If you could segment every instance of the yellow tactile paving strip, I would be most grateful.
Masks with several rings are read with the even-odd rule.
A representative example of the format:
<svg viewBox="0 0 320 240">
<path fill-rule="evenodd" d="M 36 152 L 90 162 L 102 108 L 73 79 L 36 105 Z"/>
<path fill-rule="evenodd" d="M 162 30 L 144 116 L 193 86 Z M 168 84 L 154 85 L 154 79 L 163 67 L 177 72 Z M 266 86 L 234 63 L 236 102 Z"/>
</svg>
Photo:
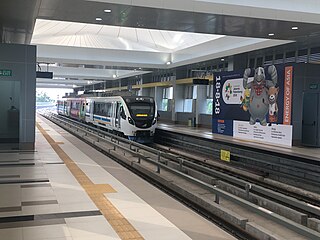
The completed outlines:
<svg viewBox="0 0 320 240">
<path fill-rule="evenodd" d="M 113 205 L 104 195 L 104 193 L 112 193 L 117 192 L 108 184 L 94 184 L 78 166 L 61 148 L 58 144 L 62 144 L 62 142 L 55 142 L 48 134 L 45 129 L 44 130 L 38 122 L 37 127 L 58 155 L 64 162 L 70 171 L 85 190 L 88 195 L 98 208 L 105 218 L 117 233 L 121 239 L 125 240 L 129 239 L 134 240 L 142 240 L 144 239 L 140 234 L 129 222 Z"/>
</svg>

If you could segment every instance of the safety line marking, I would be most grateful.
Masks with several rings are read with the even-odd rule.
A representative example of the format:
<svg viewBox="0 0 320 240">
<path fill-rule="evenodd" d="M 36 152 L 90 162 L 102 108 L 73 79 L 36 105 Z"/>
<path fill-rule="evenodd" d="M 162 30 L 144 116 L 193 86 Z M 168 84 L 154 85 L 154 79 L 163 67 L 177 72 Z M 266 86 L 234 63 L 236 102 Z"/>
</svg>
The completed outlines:
<svg viewBox="0 0 320 240">
<path fill-rule="evenodd" d="M 41 133 L 45 138 L 54 150 L 62 160 L 73 175 L 86 192 L 91 199 L 121 239 L 126 240 L 142 240 L 144 239 L 136 229 L 132 225 L 117 209 L 104 195 L 104 193 L 113 193 L 117 192 L 108 184 L 94 184 L 88 177 L 68 155 L 63 150 L 59 145 L 59 143 L 54 141 L 51 137 L 41 126 L 37 121 L 37 127 Z"/>
</svg>

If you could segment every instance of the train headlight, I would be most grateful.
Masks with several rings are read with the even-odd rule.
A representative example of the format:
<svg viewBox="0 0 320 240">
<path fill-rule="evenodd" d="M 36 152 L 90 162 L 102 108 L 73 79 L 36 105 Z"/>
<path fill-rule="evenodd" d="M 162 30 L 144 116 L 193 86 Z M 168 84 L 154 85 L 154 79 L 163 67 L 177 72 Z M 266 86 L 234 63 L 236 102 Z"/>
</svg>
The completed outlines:
<svg viewBox="0 0 320 240">
<path fill-rule="evenodd" d="M 132 125 L 134 125 L 134 120 L 130 117 L 128 117 L 128 122 Z"/>
<path fill-rule="evenodd" d="M 152 123 L 153 126 L 157 121 L 155 117 Z"/>
</svg>

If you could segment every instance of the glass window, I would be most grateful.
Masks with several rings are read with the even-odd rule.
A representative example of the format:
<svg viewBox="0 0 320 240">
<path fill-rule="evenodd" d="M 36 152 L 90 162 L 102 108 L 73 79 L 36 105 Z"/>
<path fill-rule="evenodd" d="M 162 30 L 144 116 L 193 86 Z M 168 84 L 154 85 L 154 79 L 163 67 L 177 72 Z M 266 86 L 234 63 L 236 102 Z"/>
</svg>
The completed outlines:
<svg viewBox="0 0 320 240">
<path fill-rule="evenodd" d="M 87 102 L 86 105 L 86 113 L 90 113 L 90 109 L 92 105 L 90 104 L 92 103 Z"/>
<path fill-rule="evenodd" d="M 192 107 L 193 99 L 185 99 L 184 102 L 183 112 L 192 112 Z"/>
<path fill-rule="evenodd" d="M 145 118 L 145 117 L 149 118 L 153 118 L 154 116 L 154 103 L 140 102 L 134 102 L 129 104 L 128 103 L 128 107 L 132 118 L 136 119 L 139 118 Z"/>
<path fill-rule="evenodd" d="M 213 88 L 212 84 L 208 84 L 210 85 L 207 85 L 207 98 L 209 99 L 213 99 Z"/>
<path fill-rule="evenodd" d="M 166 99 L 173 99 L 173 87 L 168 87 L 170 88 L 164 88 L 163 91 L 163 98 Z"/>
<path fill-rule="evenodd" d="M 258 68 L 259 67 L 263 65 L 263 57 L 258 57 L 257 60 L 256 64 Z"/>
<path fill-rule="evenodd" d="M 213 109 L 212 111 L 213 105 L 213 99 L 207 99 L 206 102 L 206 106 L 207 104 L 206 109 L 206 114 L 212 114 Z"/>
<path fill-rule="evenodd" d="M 255 66 L 255 58 L 250 58 L 249 61 L 249 66 L 248 67 L 250 68 L 254 68 Z"/>
<path fill-rule="evenodd" d="M 193 86 L 193 97 L 191 98 L 196 99 L 197 99 L 197 87 L 199 86 Z"/>
<path fill-rule="evenodd" d="M 173 87 L 167 87 L 169 88 L 164 88 L 163 90 L 163 94 L 162 98 L 163 96 L 161 103 L 161 108 L 160 110 L 164 111 L 168 111 L 169 109 L 169 99 L 173 99 Z"/>
<path fill-rule="evenodd" d="M 184 98 L 187 99 L 192 99 L 193 97 L 193 86 L 191 85 L 187 85 L 185 86 L 184 87 L 185 93 Z"/>
<path fill-rule="evenodd" d="M 112 103 L 106 103 L 106 115 L 107 117 L 111 117 L 112 115 Z"/>
<path fill-rule="evenodd" d="M 161 108 L 162 111 L 168 111 L 168 104 L 169 100 L 167 99 L 162 99 Z"/>
</svg>

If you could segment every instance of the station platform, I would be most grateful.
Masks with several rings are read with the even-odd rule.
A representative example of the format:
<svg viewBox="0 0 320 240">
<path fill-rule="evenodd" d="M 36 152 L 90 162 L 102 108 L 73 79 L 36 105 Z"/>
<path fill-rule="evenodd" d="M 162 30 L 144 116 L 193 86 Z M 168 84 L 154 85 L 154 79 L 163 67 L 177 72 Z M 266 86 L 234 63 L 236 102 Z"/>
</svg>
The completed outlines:
<svg viewBox="0 0 320 240">
<path fill-rule="evenodd" d="M 265 151 L 270 152 L 274 152 L 295 157 L 299 157 L 309 159 L 320 161 L 320 148 L 307 147 L 299 146 L 291 146 L 291 147 L 283 145 L 274 145 L 270 144 L 262 143 L 239 139 L 233 137 L 220 134 L 214 134 L 210 128 L 196 127 L 191 127 L 184 125 L 178 124 L 162 123 L 158 123 L 158 127 L 159 129 L 173 132 L 192 136 L 200 138 L 209 139 L 214 141 L 218 141 L 226 143 L 229 143 L 245 147 L 248 147 Z"/>
<path fill-rule="evenodd" d="M 66 240 L 89 240 L 139 239 L 162 240 L 166 239 L 179 240 L 190 239 L 203 240 L 207 239 L 230 240 L 235 238 L 174 199 L 153 186 L 101 153 L 64 130 L 45 119 L 38 116 L 36 134 L 36 152 L 0 152 L 0 240 L 35 240 L 39 239 Z"/>
</svg>

